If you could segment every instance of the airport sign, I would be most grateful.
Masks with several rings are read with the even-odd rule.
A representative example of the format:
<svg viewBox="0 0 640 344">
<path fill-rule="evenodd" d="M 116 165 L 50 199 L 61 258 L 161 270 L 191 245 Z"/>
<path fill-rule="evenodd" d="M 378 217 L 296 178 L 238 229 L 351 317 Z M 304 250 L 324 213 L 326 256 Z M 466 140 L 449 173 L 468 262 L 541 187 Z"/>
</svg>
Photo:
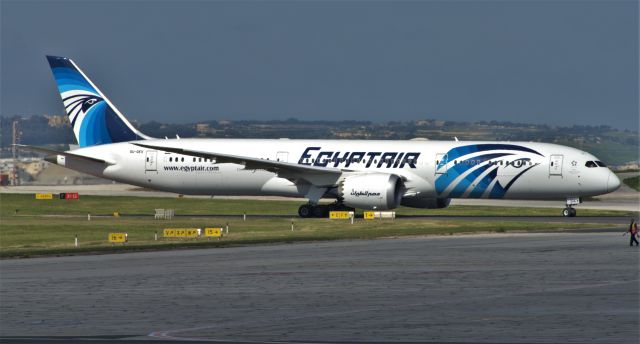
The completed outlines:
<svg viewBox="0 0 640 344">
<path fill-rule="evenodd" d="M 205 228 L 205 229 L 204 233 L 206 237 L 221 237 L 222 235 L 222 228 Z"/>
<path fill-rule="evenodd" d="M 349 219 L 353 216 L 353 212 L 345 211 L 331 211 L 329 214 L 329 218 L 332 219 Z"/>
<path fill-rule="evenodd" d="M 125 243 L 127 240 L 127 234 L 125 233 L 109 233 L 108 239 L 110 243 Z"/>
<path fill-rule="evenodd" d="M 166 228 L 163 232 L 163 236 L 167 238 L 195 238 L 199 236 L 199 230 L 196 228 Z"/>
</svg>

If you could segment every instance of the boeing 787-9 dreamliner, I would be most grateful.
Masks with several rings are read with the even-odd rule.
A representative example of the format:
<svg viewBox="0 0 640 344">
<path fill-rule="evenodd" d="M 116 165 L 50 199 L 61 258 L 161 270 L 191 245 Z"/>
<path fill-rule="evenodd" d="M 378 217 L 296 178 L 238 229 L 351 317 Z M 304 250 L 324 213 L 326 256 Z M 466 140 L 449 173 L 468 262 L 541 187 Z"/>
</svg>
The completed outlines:
<svg viewBox="0 0 640 344">
<path fill-rule="evenodd" d="M 48 60 L 78 144 L 79 148 L 63 152 L 30 146 L 20 147 L 47 153 L 47 161 L 81 172 L 131 185 L 189 195 L 229 195 L 297 197 L 307 199 L 299 208 L 300 217 L 325 217 L 330 210 L 352 209 L 387 210 L 403 206 L 428 209 L 447 207 L 453 198 L 538 200 L 547 199 L 566 201 L 563 216 L 576 216 L 575 206 L 586 196 L 593 196 L 612 192 L 620 186 L 620 180 L 599 159 L 584 151 L 555 144 L 532 142 L 503 142 L 410 140 L 406 141 L 352 140 L 229 139 L 173 138 L 156 139 L 143 134 L 134 127 L 70 58 L 47 56 Z M 336 199 L 333 204 L 318 204 L 321 198 Z"/>
</svg>

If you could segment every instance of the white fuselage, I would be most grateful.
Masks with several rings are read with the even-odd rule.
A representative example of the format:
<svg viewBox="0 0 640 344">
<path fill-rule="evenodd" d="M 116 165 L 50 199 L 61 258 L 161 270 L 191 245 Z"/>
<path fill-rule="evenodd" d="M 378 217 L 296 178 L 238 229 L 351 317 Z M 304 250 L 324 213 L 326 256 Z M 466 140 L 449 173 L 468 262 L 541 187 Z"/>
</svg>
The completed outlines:
<svg viewBox="0 0 640 344">
<path fill-rule="evenodd" d="M 613 191 L 620 185 L 617 177 L 606 167 L 587 167 L 587 162 L 598 160 L 589 153 L 561 145 L 529 142 L 473 142 L 412 140 L 408 141 L 249 139 L 165 139 L 139 141 L 151 145 L 178 147 L 191 150 L 206 151 L 322 167 L 343 169 L 346 173 L 378 173 L 393 174 L 403 179 L 406 197 L 455 198 L 556 199 L 598 195 Z M 305 197 L 305 189 L 293 181 L 264 170 L 247 170 L 243 165 L 230 163 L 217 163 L 213 160 L 143 148 L 131 142 L 125 142 L 87 147 L 72 151 L 76 154 L 110 161 L 110 165 L 69 158 L 62 162 L 66 167 L 120 182 L 148 188 L 190 195 L 267 195 L 297 197 Z M 402 159 L 411 155 L 410 161 Z"/>
</svg>

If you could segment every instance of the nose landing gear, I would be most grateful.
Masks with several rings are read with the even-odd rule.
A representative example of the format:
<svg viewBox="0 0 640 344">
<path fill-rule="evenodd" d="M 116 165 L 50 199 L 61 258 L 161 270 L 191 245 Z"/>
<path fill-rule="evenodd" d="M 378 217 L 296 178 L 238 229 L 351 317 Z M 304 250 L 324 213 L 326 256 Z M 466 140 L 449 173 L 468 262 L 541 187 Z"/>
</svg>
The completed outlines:
<svg viewBox="0 0 640 344">
<path fill-rule="evenodd" d="M 566 199 L 566 206 L 563 210 L 563 216 L 566 217 L 575 217 L 577 212 L 575 208 L 572 207 L 581 203 L 582 203 L 582 199 L 578 197 L 570 197 Z"/>
<path fill-rule="evenodd" d="M 576 209 L 569 206 L 567 206 L 567 207 L 563 209 L 563 216 L 566 217 L 575 217 L 577 212 L 576 213 Z"/>
</svg>

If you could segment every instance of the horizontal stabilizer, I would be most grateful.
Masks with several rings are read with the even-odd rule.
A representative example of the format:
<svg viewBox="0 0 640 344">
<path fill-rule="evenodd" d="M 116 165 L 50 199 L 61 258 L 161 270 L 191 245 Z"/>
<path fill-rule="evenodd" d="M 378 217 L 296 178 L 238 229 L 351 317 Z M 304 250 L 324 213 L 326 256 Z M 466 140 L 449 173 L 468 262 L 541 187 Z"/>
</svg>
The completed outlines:
<svg viewBox="0 0 640 344">
<path fill-rule="evenodd" d="M 115 162 L 103 160 L 74 153 L 54 150 L 42 147 L 27 145 L 15 144 L 16 148 L 32 151 L 48 154 L 46 155 L 59 155 L 67 157 L 71 157 L 77 159 L 100 163 L 108 165 L 115 165 Z M 52 162 L 56 161 L 49 161 Z"/>
</svg>

